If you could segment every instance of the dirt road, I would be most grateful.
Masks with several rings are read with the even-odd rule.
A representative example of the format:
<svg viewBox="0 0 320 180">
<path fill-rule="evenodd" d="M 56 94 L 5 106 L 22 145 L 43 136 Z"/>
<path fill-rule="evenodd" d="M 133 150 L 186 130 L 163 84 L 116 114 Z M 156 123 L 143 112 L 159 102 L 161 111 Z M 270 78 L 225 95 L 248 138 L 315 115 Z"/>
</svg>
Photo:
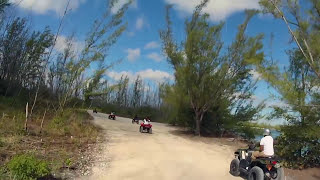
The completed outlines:
<svg viewBox="0 0 320 180">
<path fill-rule="evenodd" d="M 132 124 L 130 119 L 118 117 L 116 120 L 108 120 L 108 115 L 99 113 L 91 115 L 95 118 L 94 122 L 105 130 L 108 141 L 105 143 L 102 154 L 100 154 L 95 165 L 94 164 L 92 175 L 82 179 L 99 180 L 142 180 L 146 179 L 159 180 L 211 180 L 215 179 L 219 180 L 242 179 L 233 177 L 229 173 L 229 164 L 233 157 L 233 150 L 228 146 L 212 143 L 201 142 L 182 137 L 173 133 L 176 129 L 160 123 L 153 123 L 153 134 L 143 133 L 139 133 L 139 126 L 136 124 Z"/>
</svg>

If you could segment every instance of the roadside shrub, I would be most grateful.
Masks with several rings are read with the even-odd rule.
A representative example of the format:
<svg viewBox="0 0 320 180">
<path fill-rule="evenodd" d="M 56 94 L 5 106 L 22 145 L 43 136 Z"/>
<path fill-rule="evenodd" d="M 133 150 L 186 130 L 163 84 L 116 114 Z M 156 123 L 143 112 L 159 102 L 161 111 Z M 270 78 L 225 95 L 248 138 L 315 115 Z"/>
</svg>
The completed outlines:
<svg viewBox="0 0 320 180">
<path fill-rule="evenodd" d="M 24 155 L 20 155 L 13 157 L 7 166 L 10 173 L 14 179 L 21 180 L 35 180 L 35 179 L 43 177 L 50 174 L 50 170 L 48 165 L 49 164 L 44 161 L 38 159 L 34 156 L 33 155 L 23 154 Z"/>
<path fill-rule="evenodd" d="M 312 125 L 292 125 L 290 126 L 285 126 L 281 128 L 282 135 L 278 137 L 278 144 L 276 147 L 276 153 L 280 155 L 283 158 L 285 167 L 295 168 L 299 168 L 301 169 L 311 167 L 320 167 L 320 127 L 316 125 L 310 126 Z"/>
<path fill-rule="evenodd" d="M 73 113 L 71 110 L 67 110 L 62 113 L 55 116 L 51 121 L 49 127 L 51 131 L 53 134 L 64 135 L 69 133 L 69 129 L 68 125 L 70 124 L 70 118 Z"/>
</svg>

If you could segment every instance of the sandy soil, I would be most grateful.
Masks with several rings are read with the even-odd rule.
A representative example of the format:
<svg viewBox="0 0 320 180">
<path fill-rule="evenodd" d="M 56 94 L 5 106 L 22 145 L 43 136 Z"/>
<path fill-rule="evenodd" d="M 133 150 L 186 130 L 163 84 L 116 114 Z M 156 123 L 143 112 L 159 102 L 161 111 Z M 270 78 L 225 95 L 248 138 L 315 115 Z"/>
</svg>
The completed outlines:
<svg viewBox="0 0 320 180">
<path fill-rule="evenodd" d="M 143 133 L 139 133 L 139 124 L 131 124 L 131 119 L 118 117 L 115 121 L 108 119 L 108 115 L 100 113 L 95 114 L 89 113 L 95 118 L 94 123 L 102 127 L 105 131 L 106 137 L 106 141 L 102 146 L 101 153 L 96 155 L 96 159 L 90 176 L 81 177 L 82 180 L 143 180 L 147 179 L 158 180 L 193 180 L 198 179 L 205 180 L 220 179 L 218 180 L 243 179 L 239 177 L 234 177 L 229 174 L 229 164 L 233 158 L 233 154 L 234 150 L 244 145 L 242 142 L 230 142 L 225 139 L 196 137 L 181 134 L 179 130 L 173 127 L 158 123 L 152 123 L 153 127 L 153 134 Z M 312 170 L 300 171 L 286 170 L 286 180 L 297 180 L 304 179 L 313 180 L 320 179 L 318 169 L 310 169 Z"/>
<path fill-rule="evenodd" d="M 218 180 L 243 179 L 234 177 L 229 174 L 229 164 L 233 157 L 233 149 L 226 145 L 197 141 L 180 136 L 173 133 L 176 129 L 160 123 L 152 123 L 153 127 L 153 134 L 143 133 L 139 133 L 139 125 L 131 123 L 131 119 L 123 118 L 119 117 L 115 120 L 108 120 L 107 115 L 99 113 L 91 115 L 95 118 L 94 122 L 106 131 L 107 141 L 101 154 L 98 156 L 97 161 L 93 167 L 91 176 L 84 177 L 81 179 L 100 180 L 139 180 L 143 179 L 162 180 L 179 180 L 177 179 L 191 180 L 198 179 L 205 180 L 220 179 Z"/>
</svg>

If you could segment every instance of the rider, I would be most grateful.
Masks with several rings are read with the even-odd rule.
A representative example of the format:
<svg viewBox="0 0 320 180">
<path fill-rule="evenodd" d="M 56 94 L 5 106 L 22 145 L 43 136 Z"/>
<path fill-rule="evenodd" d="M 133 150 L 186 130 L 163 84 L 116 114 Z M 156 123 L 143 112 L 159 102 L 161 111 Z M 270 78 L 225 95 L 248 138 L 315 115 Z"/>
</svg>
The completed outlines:
<svg viewBox="0 0 320 180">
<path fill-rule="evenodd" d="M 143 123 L 145 124 L 149 124 L 150 121 L 147 116 L 146 119 L 145 117 Z"/>
<path fill-rule="evenodd" d="M 270 135 L 270 131 L 269 129 L 265 129 L 263 135 L 265 136 L 261 139 L 260 144 L 260 150 L 258 151 L 253 152 L 252 157 L 253 160 L 257 158 L 258 157 L 270 157 L 274 155 L 273 140 L 273 139 Z"/>
<path fill-rule="evenodd" d="M 149 123 L 151 121 L 149 117 L 147 115 L 146 119 Z"/>
</svg>

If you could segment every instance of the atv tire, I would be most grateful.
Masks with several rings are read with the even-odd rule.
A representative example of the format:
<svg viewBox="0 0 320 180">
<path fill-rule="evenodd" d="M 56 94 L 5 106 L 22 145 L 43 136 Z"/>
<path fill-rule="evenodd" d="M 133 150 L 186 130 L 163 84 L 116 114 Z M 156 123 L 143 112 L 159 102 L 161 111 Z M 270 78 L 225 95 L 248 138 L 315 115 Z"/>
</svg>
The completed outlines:
<svg viewBox="0 0 320 180">
<path fill-rule="evenodd" d="M 151 127 L 148 131 L 148 133 L 152 134 L 152 129 Z"/>
<path fill-rule="evenodd" d="M 239 166 L 240 162 L 239 159 L 234 159 L 231 161 L 230 168 L 230 174 L 234 176 L 238 176 L 240 175 Z"/>
<path fill-rule="evenodd" d="M 270 178 L 273 180 L 284 180 L 285 178 L 284 169 L 282 168 L 277 168 L 277 177 L 275 178 Z"/>
<path fill-rule="evenodd" d="M 140 133 L 143 133 L 143 128 L 144 127 L 140 126 Z"/>
<path fill-rule="evenodd" d="M 264 174 L 263 170 L 259 167 L 258 166 L 254 166 L 249 172 L 248 176 L 248 180 L 264 180 Z"/>
</svg>

